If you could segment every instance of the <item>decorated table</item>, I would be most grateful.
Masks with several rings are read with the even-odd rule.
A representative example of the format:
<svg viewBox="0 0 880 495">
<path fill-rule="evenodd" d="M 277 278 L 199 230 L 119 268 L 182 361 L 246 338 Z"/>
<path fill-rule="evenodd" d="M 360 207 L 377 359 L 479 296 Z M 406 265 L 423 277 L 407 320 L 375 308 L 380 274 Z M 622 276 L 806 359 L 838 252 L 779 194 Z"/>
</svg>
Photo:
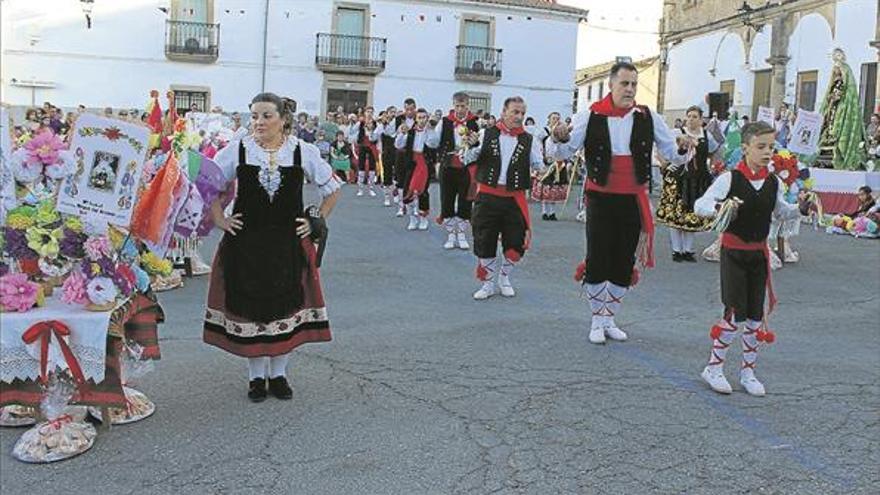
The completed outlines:
<svg viewBox="0 0 880 495">
<path fill-rule="evenodd" d="M 875 191 L 880 191 L 880 172 L 852 171 L 817 168 L 810 168 L 810 176 L 815 180 L 814 189 L 821 200 L 824 212 L 833 214 L 838 213 L 848 213 L 854 211 L 858 208 L 857 192 L 859 188 L 866 185 Z"/>
</svg>

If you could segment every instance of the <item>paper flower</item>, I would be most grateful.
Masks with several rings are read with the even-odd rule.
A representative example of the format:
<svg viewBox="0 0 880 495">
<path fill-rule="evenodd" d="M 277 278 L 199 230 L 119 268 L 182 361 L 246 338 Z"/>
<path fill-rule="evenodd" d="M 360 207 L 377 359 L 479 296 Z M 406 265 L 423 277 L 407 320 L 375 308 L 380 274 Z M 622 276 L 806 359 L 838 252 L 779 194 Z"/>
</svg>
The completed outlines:
<svg viewBox="0 0 880 495">
<path fill-rule="evenodd" d="M 64 227 L 74 232 L 79 233 L 83 232 L 84 225 L 80 218 L 75 216 L 71 216 L 66 218 L 64 222 Z"/>
<path fill-rule="evenodd" d="M 105 277 L 97 277 L 88 282 L 86 289 L 89 299 L 93 303 L 99 305 L 105 304 L 115 300 L 119 292 L 113 281 L 109 278 Z"/>
<path fill-rule="evenodd" d="M 172 272 L 173 266 L 170 260 L 162 259 L 152 252 L 146 252 L 141 257 L 141 262 L 145 270 L 150 274 L 167 276 Z"/>
<path fill-rule="evenodd" d="M 84 242 L 84 249 L 89 259 L 96 261 L 103 257 L 109 256 L 114 251 L 110 240 L 105 236 L 101 235 L 99 236 L 95 236 L 88 239 Z"/>
<path fill-rule="evenodd" d="M 87 278 L 78 270 L 73 270 L 65 280 L 62 286 L 62 293 L 61 298 L 63 303 L 70 304 L 83 305 L 89 303 L 89 297 L 86 288 Z"/>
<path fill-rule="evenodd" d="M 82 259 L 85 255 L 84 244 L 87 239 L 87 235 L 83 233 L 71 229 L 66 226 L 63 229 L 63 235 L 60 244 L 60 254 L 66 258 L 74 260 Z"/>
<path fill-rule="evenodd" d="M 135 285 L 138 291 L 142 292 L 146 292 L 150 285 L 150 278 L 148 273 L 144 270 L 138 266 L 132 264 L 131 268 L 134 273 L 136 277 Z"/>
<path fill-rule="evenodd" d="M 112 278 L 116 286 L 124 296 L 129 296 L 133 292 L 136 280 L 136 276 L 128 265 L 120 263 L 116 268 L 115 273 Z"/>
<path fill-rule="evenodd" d="M 60 220 L 60 216 L 51 201 L 42 201 L 37 206 L 35 216 L 35 220 L 38 225 L 45 227 L 54 224 Z"/>
<path fill-rule="evenodd" d="M 3 276 L 9 273 L 9 266 L 4 262 L 0 261 L 0 276 Z"/>
<path fill-rule="evenodd" d="M 64 144 L 62 140 L 51 131 L 45 130 L 26 143 L 24 147 L 27 151 L 27 158 L 26 160 L 29 165 L 39 164 L 46 165 L 51 165 L 56 164 L 59 160 L 59 152 L 64 149 Z"/>
<path fill-rule="evenodd" d="M 28 241 L 24 230 L 15 229 L 11 227 L 4 227 L 4 237 L 5 249 L 8 254 L 16 260 L 29 259 L 36 259 L 38 256 L 33 250 L 28 247 Z"/>
<path fill-rule="evenodd" d="M 60 228 L 50 230 L 45 228 L 34 226 L 26 230 L 26 238 L 28 242 L 27 246 L 39 255 L 39 257 L 49 258 L 53 258 L 57 257 L 60 251 L 60 242 L 63 232 Z"/>
<path fill-rule="evenodd" d="M 0 303 L 5 311 L 10 311 L 21 312 L 26 311 L 33 307 L 37 302 L 40 288 L 39 284 L 29 281 L 27 275 L 22 273 L 16 274 L 8 274 L 0 277 Z"/>
</svg>

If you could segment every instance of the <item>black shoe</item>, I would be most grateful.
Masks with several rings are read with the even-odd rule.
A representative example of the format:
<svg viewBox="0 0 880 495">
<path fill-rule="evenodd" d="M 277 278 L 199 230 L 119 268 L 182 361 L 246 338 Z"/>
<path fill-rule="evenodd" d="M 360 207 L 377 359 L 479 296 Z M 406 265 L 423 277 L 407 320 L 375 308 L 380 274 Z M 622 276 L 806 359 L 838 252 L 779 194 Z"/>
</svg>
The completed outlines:
<svg viewBox="0 0 880 495">
<path fill-rule="evenodd" d="M 268 385 L 269 392 L 275 397 L 282 400 L 288 400 L 292 398 L 293 392 L 286 379 L 283 375 L 275 378 L 269 378 Z"/>
<path fill-rule="evenodd" d="M 548 216 L 548 220 L 553 221 L 557 221 L 557 218 L 555 213 L 553 213 Z"/>
<path fill-rule="evenodd" d="M 695 253 L 691 252 L 685 252 L 687 253 L 683 253 L 682 258 L 684 261 L 696 263 L 698 261 L 695 257 Z"/>
<path fill-rule="evenodd" d="M 267 397 L 266 378 L 257 378 L 250 381 L 249 386 L 248 398 L 253 402 L 258 403 L 264 401 Z"/>
<path fill-rule="evenodd" d="M 682 253 L 677 252 L 673 252 L 672 255 L 672 260 L 675 262 L 681 262 L 683 261 L 683 257 Z"/>
<path fill-rule="evenodd" d="M 543 214 L 542 215 L 542 220 L 546 221 L 549 220 L 549 215 L 545 213 Z"/>
</svg>

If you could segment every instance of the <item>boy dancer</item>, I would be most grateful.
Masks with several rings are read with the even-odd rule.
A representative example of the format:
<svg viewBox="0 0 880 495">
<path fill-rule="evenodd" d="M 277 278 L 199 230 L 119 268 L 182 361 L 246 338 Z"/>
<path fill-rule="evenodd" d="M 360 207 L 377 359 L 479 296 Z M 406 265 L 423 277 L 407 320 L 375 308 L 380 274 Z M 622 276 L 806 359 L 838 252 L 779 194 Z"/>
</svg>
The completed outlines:
<svg viewBox="0 0 880 495">
<path fill-rule="evenodd" d="M 376 197 L 373 187 L 375 181 L 378 156 L 378 145 L 380 129 L 378 128 L 377 123 L 373 118 L 374 107 L 366 107 L 362 118 L 351 127 L 349 131 L 352 144 L 357 151 L 358 161 L 358 189 L 357 196 L 363 196 L 363 185 L 368 185 L 369 196 Z"/>
<path fill-rule="evenodd" d="M 413 127 L 409 127 L 404 122 L 397 130 L 395 141 L 396 148 L 402 152 L 399 158 L 405 186 L 402 206 L 409 210 L 410 218 L 407 230 L 428 230 L 428 215 L 430 211 L 430 198 L 428 192 L 428 166 L 424 155 L 428 148 L 436 148 L 439 142 L 439 138 L 434 129 L 428 126 L 428 112 L 423 109 L 418 109 Z"/>
<path fill-rule="evenodd" d="M 713 342 L 709 362 L 700 375 L 714 391 L 724 394 L 731 394 L 731 387 L 723 373 L 723 365 L 728 348 L 734 340 L 739 325 L 744 325 L 741 341 L 743 351 L 740 382 L 748 393 L 755 396 L 765 396 L 765 387 L 754 375 L 759 341 L 771 343 L 776 339 L 773 333 L 763 328 L 765 293 L 769 293 L 768 314 L 777 302 L 771 284 L 767 239 L 772 218 L 789 219 L 799 216 L 797 205 L 787 203 L 784 198 L 784 188 L 780 180 L 768 171 L 774 147 L 774 127 L 764 122 L 758 121 L 744 126 L 742 133 L 744 159 L 733 170 L 718 177 L 694 206 L 695 214 L 706 217 L 713 217 L 717 214 L 732 216 L 721 237 L 721 296 L 725 308 L 723 317 L 710 331 Z"/>
</svg>

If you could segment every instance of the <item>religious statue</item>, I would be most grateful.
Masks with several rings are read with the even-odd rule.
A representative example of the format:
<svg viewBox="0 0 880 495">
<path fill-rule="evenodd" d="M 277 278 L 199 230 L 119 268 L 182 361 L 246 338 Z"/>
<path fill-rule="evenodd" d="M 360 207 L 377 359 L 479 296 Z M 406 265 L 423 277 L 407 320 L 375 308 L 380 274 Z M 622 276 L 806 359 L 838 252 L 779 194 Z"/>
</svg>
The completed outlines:
<svg viewBox="0 0 880 495">
<path fill-rule="evenodd" d="M 823 119 L 819 148 L 820 156 L 830 158 L 833 168 L 838 169 L 856 170 L 863 167 L 866 159 L 865 150 L 866 137 L 862 119 L 862 110 L 859 103 L 858 88 L 851 69 L 846 62 L 846 57 L 842 49 L 837 48 L 832 53 L 833 65 L 827 92 L 820 109 Z"/>
</svg>

